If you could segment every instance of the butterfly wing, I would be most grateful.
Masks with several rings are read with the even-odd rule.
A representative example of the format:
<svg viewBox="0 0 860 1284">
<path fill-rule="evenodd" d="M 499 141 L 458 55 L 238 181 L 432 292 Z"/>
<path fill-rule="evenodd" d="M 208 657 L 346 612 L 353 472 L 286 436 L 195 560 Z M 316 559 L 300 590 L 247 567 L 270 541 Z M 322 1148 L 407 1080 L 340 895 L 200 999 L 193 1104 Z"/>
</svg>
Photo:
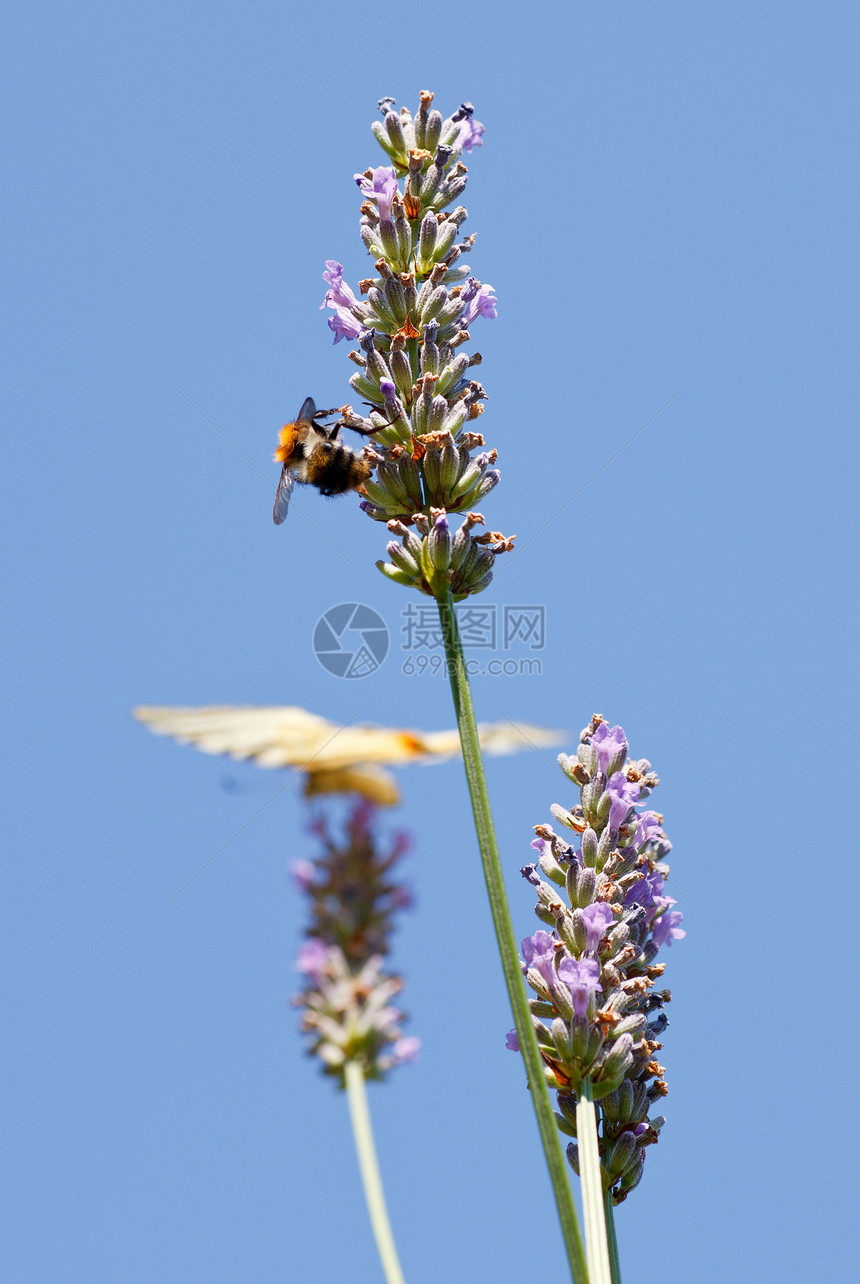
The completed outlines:
<svg viewBox="0 0 860 1284">
<path fill-rule="evenodd" d="M 264 768 L 296 768 L 306 775 L 308 792 L 353 790 L 373 799 L 375 790 L 381 805 L 394 790 L 393 781 L 381 768 L 443 759 L 459 753 L 459 736 L 455 730 L 426 733 L 357 724 L 342 726 L 295 706 L 216 706 L 191 708 L 163 707 L 137 707 L 133 715 L 156 734 L 165 735 L 210 754 L 225 754 L 237 760 L 252 760 Z M 490 754 L 503 754 L 550 746 L 564 739 L 565 734 L 526 724 L 480 724 L 479 731 L 482 747 Z"/>
<path fill-rule="evenodd" d="M 561 744 L 568 738 L 567 733 L 521 723 L 478 724 L 478 729 L 481 747 L 485 753 L 495 756 L 511 754 L 530 749 L 540 749 Z M 432 756 L 442 758 L 460 754 L 459 734 L 456 730 L 437 732 L 429 732 L 422 734 L 426 752 Z"/>
<path fill-rule="evenodd" d="M 266 767 L 302 766 L 317 754 L 338 732 L 338 725 L 297 707 L 282 706 L 272 707 L 211 706 L 193 708 L 171 707 L 138 707 L 133 712 L 136 718 L 157 734 L 169 736 L 181 743 L 191 744 L 205 753 L 228 755 L 237 760 L 253 760 Z"/>
</svg>

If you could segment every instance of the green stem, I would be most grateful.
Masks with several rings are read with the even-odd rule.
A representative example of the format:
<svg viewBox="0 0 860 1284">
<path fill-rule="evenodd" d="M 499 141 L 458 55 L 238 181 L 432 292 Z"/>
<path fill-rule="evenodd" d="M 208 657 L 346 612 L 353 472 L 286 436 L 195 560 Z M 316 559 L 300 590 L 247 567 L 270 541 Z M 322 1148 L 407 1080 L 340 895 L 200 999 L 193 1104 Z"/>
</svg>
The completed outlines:
<svg viewBox="0 0 860 1284">
<path fill-rule="evenodd" d="M 611 1193 L 607 1190 L 604 1196 L 604 1204 L 612 1279 L 612 1284 L 621 1284 L 620 1261 L 614 1214 L 614 1205 Z"/>
<path fill-rule="evenodd" d="M 589 1284 L 577 1216 L 567 1176 L 567 1169 L 523 980 L 516 943 L 505 892 L 504 877 L 495 834 L 468 675 L 452 596 L 449 590 L 446 595 L 437 599 L 446 651 L 447 663 L 485 880 L 504 976 L 527 1074 L 539 1130 L 553 1188 L 572 1277 L 576 1284 Z"/>
<path fill-rule="evenodd" d="M 354 1138 L 368 1211 L 380 1259 L 387 1284 L 405 1284 L 388 1216 L 374 1142 L 365 1086 L 363 1069 L 359 1061 L 349 1060 L 345 1064 L 345 1079 Z"/>
<path fill-rule="evenodd" d="M 611 1275 L 598 1144 L 597 1113 L 590 1080 L 584 1079 L 577 1097 L 576 1114 L 577 1136 L 589 1280 L 591 1284 L 611 1284 Z"/>
</svg>

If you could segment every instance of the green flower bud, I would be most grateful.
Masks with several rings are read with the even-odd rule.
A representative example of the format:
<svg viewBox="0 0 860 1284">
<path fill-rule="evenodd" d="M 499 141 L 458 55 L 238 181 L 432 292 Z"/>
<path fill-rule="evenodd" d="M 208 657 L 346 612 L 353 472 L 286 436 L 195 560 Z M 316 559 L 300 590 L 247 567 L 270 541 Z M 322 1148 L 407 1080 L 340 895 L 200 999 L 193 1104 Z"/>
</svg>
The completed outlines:
<svg viewBox="0 0 860 1284">
<path fill-rule="evenodd" d="M 434 153 L 439 143 L 442 134 L 443 120 L 441 113 L 436 110 L 432 110 L 428 115 L 423 146 L 429 152 Z"/>
<path fill-rule="evenodd" d="M 428 212 L 423 217 L 420 228 L 417 250 L 417 257 L 420 265 L 427 265 L 428 271 L 434 260 L 438 236 L 438 223 L 434 214 Z"/>
<path fill-rule="evenodd" d="M 552 1021 L 552 1030 L 553 1040 L 558 1058 L 565 1065 L 572 1063 L 575 1059 L 571 1034 L 571 1026 L 564 1020 L 557 1018 Z"/>
<path fill-rule="evenodd" d="M 411 229 L 405 216 L 401 212 L 395 219 L 394 224 L 398 247 L 398 262 L 405 271 L 410 261 L 412 253 L 412 238 Z"/>
<path fill-rule="evenodd" d="M 387 545 L 387 551 L 393 565 L 414 579 L 419 576 L 420 570 L 417 560 L 399 543 L 391 540 Z"/>
<path fill-rule="evenodd" d="M 380 392 L 379 383 L 374 381 L 364 373 L 356 373 L 351 376 L 349 380 L 349 384 L 358 395 L 364 399 L 375 402 L 379 402 L 380 398 Z"/>
<path fill-rule="evenodd" d="M 419 351 L 420 367 L 421 374 L 428 374 L 438 375 L 440 360 L 439 349 L 435 342 L 435 336 L 439 330 L 434 323 L 429 323 L 425 328 L 422 344 Z"/>
<path fill-rule="evenodd" d="M 587 1016 L 573 1018 L 571 1036 L 573 1054 L 572 1059 L 582 1074 L 586 1075 L 600 1054 L 604 1041 L 599 1027 L 594 1026 Z"/>
<path fill-rule="evenodd" d="M 632 1066 L 634 1059 L 632 1050 L 633 1046 L 633 1040 L 631 1034 L 622 1034 L 612 1045 L 598 1072 L 600 1093 L 601 1097 L 618 1087 L 628 1069 Z M 595 1082 L 595 1099 L 597 1099 L 598 1082 Z"/>
<path fill-rule="evenodd" d="M 440 372 L 437 384 L 437 392 L 447 395 L 463 377 L 470 364 L 469 354 L 463 353 L 459 355 Z"/>
<path fill-rule="evenodd" d="M 613 1183 L 619 1177 L 631 1166 L 638 1167 L 638 1153 L 639 1148 L 634 1133 L 625 1129 L 608 1149 L 602 1160 L 602 1167 L 609 1175 Z"/>
<path fill-rule="evenodd" d="M 596 872 L 593 868 L 586 866 L 579 868 L 575 864 L 570 867 L 568 887 L 572 905 L 576 908 L 584 908 L 593 903 L 595 896 L 597 878 Z"/>
<path fill-rule="evenodd" d="M 391 311 L 383 294 L 377 287 L 371 287 L 367 294 L 367 300 L 373 309 L 382 329 L 392 333 L 398 328 L 398 323 L 394 315 Z"/>
<path fill-rule="evenodd" d="M 443 220 L 441 224 L 437 223 L 438 231 L 435 246 L 435 258 L 439 261 L 445 259 L 452 247 L 458 231 L 457 222 L 449 217 Z"/>
<path fill-rule="evenodd" d="M 405 324 L 408 310 L 406 304 L 406 298 L 404 286 L 399 277 L 390 276 L 384 283 L 383 292 L 388 308 L 396 320 L 398 328 Z"/>
<path fill-rule="evenodd" d="M 394 349 L 391 354 L 389 362 L 393 379 L 399 394 L 407 405 L 411 401 L 413 381 L 411 365 L 405 352 L 401 349 Z"/>
<path fill-rule="evenodd" d="M 571 1124 L 565 1116 L 558 1112 L 554 1112 L 554 1117 L 559 1130 L 566 1135 L 576 1137 L 575 1125 Z"/>
<path fill-rule="evenodd" d="M 618 1185 L 619 1194 L 625 1195 L 630 1193 L 640 1182 L 644 1171 L 645 1151 L 640 1147 L 637 1153 L 635 1166 L 631 1165 L 622 1177 Z"/>
<path fill-rule="evenodd" d="M 442 572 L 447 571 L 450 565 L 453 539 L 446 518 L 442 516 L 437 518 L 433 528 L 427 538 L 427 547 L 429 559 L 435 570 Z"/>
<path fill-rule="evenodd" d="M 456 438 L 468 418 L 468 408 L 463 401 L 457 401 L 449 410 L 446 416 L 444 427 L 448 431 Z"/>
<path fill-rule="evenodd" d="M 378 225 L 378 238 L 384 256 L 390 264 L 398 264 L 401 260 L 401 247 L 393 221 L 385 220 Z"/>
<path fill-rule="evenodd" d="M 390 155 L 397 160 L 405 168 L 408 163 L 407 144 L 401 123 L 401 118 L 393 110 L 386 114 L 383 122 L 390 146 Z"/>
<path fill-rule="evenodd" d="M 399 584 L 409 587 L 417 587 L 414 577 L 392 565 L 379 560 L 376 563 L 377 568 L 388 578 Z"/>
<path fill-rule="evenodd" d="M 448 290 L 442 285 L 432 286 L 428 284 L 423 287 L 419 294 L 418 305 L 418 315 L 422 325 L 426 325 L 428 321 L 436 319 L 439 314 L 449 301 Z"/>
</svg>

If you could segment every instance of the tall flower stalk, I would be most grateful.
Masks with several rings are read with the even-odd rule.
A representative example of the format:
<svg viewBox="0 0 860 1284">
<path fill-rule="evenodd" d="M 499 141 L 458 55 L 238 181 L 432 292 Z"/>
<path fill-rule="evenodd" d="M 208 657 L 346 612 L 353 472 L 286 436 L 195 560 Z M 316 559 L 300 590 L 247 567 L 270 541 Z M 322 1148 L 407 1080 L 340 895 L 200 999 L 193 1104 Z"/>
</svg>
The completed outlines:
<svg viewBox="0 0 860 1284">
<path fill-rule="evenodd" d="M 464 655 L 452 599 L 449 594 L 439 605 L 449 674 L 463 750 L 464 762 L 488 897 L 507 990 L 516 1026 L 516 1046 L 523 1051 L 538 1127 L 552 1185 L 572 1276 L 577 1283 L 588 1281 L 578 1220 L 565 1170 L 563 1157 L 529 1005 L 522 982 L 522 975 L 504 883 L 504 874 L 495 833 Z"/>
<path fill-rule="evenodd" d="M 358 368 L 349 381 L 370 412 L 366 417 L 345 405 L 341 423 L 374 438 L 362 453 L 373 474 L 363 485 L 363 511 L 394 535 L 377 567 L 391 580 L 435 599 L 438 605 L 473 812 L 496 937 L 573 1277 L 579 1284 L 587 1279 L 581 1236 L 521 974 L 490 807 L 468 677 L 454 604 L 483 591 L 492 582 L 494 559 L 513 547 L 513 538 L 491 530 L 477 534 L 485 520 L 476 507 L 500 481 L 495 452 L 475 428 L 487 394 L 469 372 L 481 362 L 480 354 L 465 351 L 473 322 L 497 315 L 493 287 L 476 279 L 462 257 L 473 248 L 475 237 L 460 235 L 468 211 L 455 203 L 466 188 L 467 170 L 460 157 L 482 143 L 483 129 L 467 102 L 446 119 L 432 107 L 433 95 L 424 91 L 414 118 L 405 108 L 396 113 L 393 99 L 380 100 L 381 119 L 372 128 L 390 163 L 355 175 L 362 197 L 360 235 L 374 261 L 375 275 L 359 282 L 357 295 L 344 280 L 342 264 L 329 259 L 324 274 L 333 340 L 352 339 L 358 346 L 348 354 Z M 465 514 L 455 530 L 450 518 Z"/>
<path fill-rule="evenodd" d="M 307 980 L 295 1002 L 302 1010 L 302 1028 L 308 1035 L 308 1052 L 319 1059 L 324 1073 L 345 1089 L 368 1212 L 387 1284 L 403 1284 L 403 1276 L 387 1211 L 366 1096 L 366 1080 L 384 1078 L 394 1066 L 416 1059 L 420 1041 L 402 1033 L 403 1015 L 392 1002 L 403 986 L 401 978 L 385 966 L 395 912 L 410 905 L 409 892 L 393 878 L 395 867 L 409 844 L 398 834 L 387 848 L 381 848 L 374 832 L 374 807 L 362 798 L 351 807 L 342 840 L 333 836 L 323 813 L 313 824 L 324 850 L 314 863 L 303 859 L 293 864 L 293 877 L 309 902 L 309 925 L 296 964 Z"/>
</svg>

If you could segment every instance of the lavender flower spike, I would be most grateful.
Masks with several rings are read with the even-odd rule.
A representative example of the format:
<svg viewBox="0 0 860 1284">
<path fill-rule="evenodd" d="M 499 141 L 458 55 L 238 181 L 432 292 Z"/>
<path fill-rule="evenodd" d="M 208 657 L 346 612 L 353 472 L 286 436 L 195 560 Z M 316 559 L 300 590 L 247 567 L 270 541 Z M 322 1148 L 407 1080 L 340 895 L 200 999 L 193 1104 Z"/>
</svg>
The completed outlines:
<svg viewBox="0 0 860 1284">
<path fill-rule="evenodd" d="M 360 486 L 362 511 L 397 534 L 403 527 L 416 529 L 423 547 L 417 556 L 411 539 L 376 565 L 389 579 L 438 599 L 450 590 L 456 602 L 483 591 L 491 582 L 495 559 L 512 548 L 513 538 L 491 530 L 480 536 L 474 528 L 484 522 L 476 508 L 500 480 L 495 453 L 474 428 L 487 394 L 472 374 L 482 358 L 463 349 L 472 323 L 498 315 L 493 287 L 474 278 L 462 256 L 473 247 L 475 236 L 461 236 L 468 211 L 457 203 L 466 185 L 466 169 L 459 156 L 482 144 L 484 129 L 465 102 L 447 119 L 431 108 L 433 95 L 423 91 L 416 115 L 394 111 L 390 98 L 379 100 L 384 119 L 371 127 L 389 162 L 354 175 L 362 197 L 359 232 L 374 267 L 355 292 L 344 280 L 342 263 L 329 258 L 323 275 L 328 287 L 323 304 L 334 312 L 327 320 L 336 344 L 343 339 L 359 343 L 349 356 L 358 368 L 349 379 L 353 391 L 371 407 L 369 421 L 345 406 L 342 424 L 373 437 L 363 456 L 371 476 Z M 469 514 L 456 530 L 449 520 L 453 514 Z M 440 516 L 449 523 L 442 539 Z"/>
<path fill-rule="evenodd" d="M 408 847 L 401 835 L 395 835 L 389 850 L 380 850 L 374 830 L 374 806 L 363 800 L 355 804 L 347 817 L 345 841 L 334 839 L 323 815 L 315 822 L 314 830 L 323 841 L 324 851 L 315 863 L 312 878 L 303 864 L 301 883 L 311 909 L 308 937 L 299 951 L 296 967 L 307 976 L 307 986 L 295 1002 L 303 1009 L 302 1027 L 310 1036 L 309 1051 L 319 1058 L 324 1071 L 343 1084 L 349 1062 L 359 1062 L 365 1078 L 383 1078 L 392 1067 L 416 1059 L 420 1041 L 402 1033 L 403 1015 L 392 1002 L 404 985 L 400 977 L 384 967 L 396 912 L 411 902 L 407 890 L 392 880 L 392 869 Z"/>
<path fill-rule="evenodd" d="M 544 882 L 533 864 L 522 871 L 539 896 L 535 912 L 546 926 L 522 942 L 525 977 L 536 995 L 531 1005 L 547 1079 L 557 1092 L 562 1130 L 577 1136 L 577 1110 L 595 1102 L 602 1116 L 598 1150 L 603 1184 L 619 1204 L 642 1178 L 646 1146 L 656 1143 L 663 1119 L 649 1112 L 667 1090 L 656 1054 L 662 1046 L 658 1038 L 667 1024 L 662 1008 L 672 995 L 654 987 L 665 966 L 655 961 L 660 948 L 682 938 L 681 915 L 663 889 L 668 869 L 662 859 L 670 847 L 657 812 L 635 810 L 640 798 L 651 793 L 658 782 L 647 761 L 629 759 L 625 733 L 596 715 L 583 732 L 576 758 L 563 757 L 565 774 L 580 788 L 580 802 L 572 807 L 556 807 L 553 812 L 582 838 L 577 851 L 545 825 L 537 826 L 538 867 L 550 882 Z M 576 1143 L 568 1148 L 568 1160 L 578 1172 L 580 1152 Z M 558 982 L 563 983 L 571 999 L 559 995 Z"/>
</svg>

